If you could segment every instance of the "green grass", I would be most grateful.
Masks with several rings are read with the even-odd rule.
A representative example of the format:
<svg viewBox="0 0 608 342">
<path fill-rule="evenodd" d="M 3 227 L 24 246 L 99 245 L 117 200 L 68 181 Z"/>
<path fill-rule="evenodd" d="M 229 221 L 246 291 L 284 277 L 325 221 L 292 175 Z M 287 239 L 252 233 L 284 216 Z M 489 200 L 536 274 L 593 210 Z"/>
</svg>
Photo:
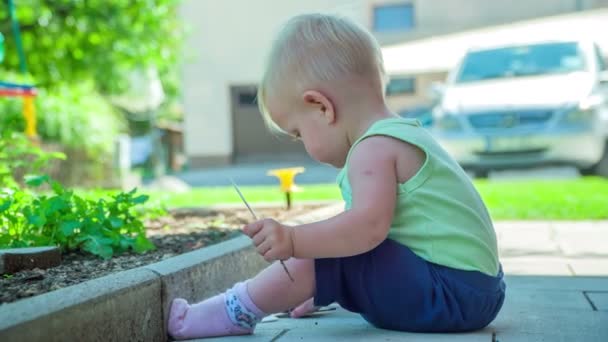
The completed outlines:
<svg viewBox="0 0 608 342">
<path fill-rule="evenodd" d="M 587 177 L 579 179 L 563 180 L 483 180 L 474 182 L 489 210 L 494 220 L 561 220 L 608 219 L 608 180 L 594 177 Z M 152 202 L 159 201 L 168 207 L 188 207 L 205 206 L 229 203 L 242 203 L 232 186 L 216 187 L 196 188 L 189 192 L 180 194 L 172 194 L 164 192 L 148 192 L 152 197 Z M 336 184 L 319 184 L 317 185 L 302 185 L 302 191 L 294 194 L 294 202 L 307 201 L 340 200 L 340 194 Z M 277 186 L 242 186 L 241 190 L 249 202 L 284 202 L 284 196 L 279 191 Z"/>
<path fill-rule="evenodd" d="M 494 220 L 538 220 L 542 219 L 567 220 L 604 219 L 608 218 L 608 180 L 595 177 L 586 177 L 581 179 L 563 180 L 551 180 L 541 181 L 537 180 L 507 181 L 477 181 L 475 184 L 482 196 Z"/>
<path fill-rule="evenodd" d="M 221 204 L 242 203 L 240 198 L 232 186 L 225 186 L 221 187 L 212 187 L 196 188 L 191 191 L 184 193 L 171 194 L 158 192 L 146 192 L 154 199 L 160 199 L 162 203 L 169 207 L 188 207 L 205 206 Z M 292 197 L 294 202 L 301 201 L 322 201 L 339 200 L 341 199 L 338 187 L 334 184 L 317 184 L 315 185 L 307 185 L 301 186 L 302 191 L 293 193 Z M 238 186 L 249 203 L 264 202 L 285 202 L 285 195 L 280 191 L 278 186 Z"/>
</svg>

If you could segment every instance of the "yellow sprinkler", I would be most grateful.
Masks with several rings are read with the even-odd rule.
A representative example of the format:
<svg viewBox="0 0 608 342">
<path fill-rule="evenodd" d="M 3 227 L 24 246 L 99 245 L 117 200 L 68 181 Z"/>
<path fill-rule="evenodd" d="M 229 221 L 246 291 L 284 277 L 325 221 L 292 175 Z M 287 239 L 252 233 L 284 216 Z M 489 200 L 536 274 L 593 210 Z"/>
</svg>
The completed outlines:
<svg viewBox="0 0 608 342">
<path fill-rule="evenodd" d="M 286 168 L 269 170 L 267 175 L 276 177 L 279 179 L 281 191 L 285 193 L 286 202 L 288 211 L 291 208 L 292 200 L 291 193 L 301 189 L 295 184 L 295 177 L 296 175 L 305 171 L 305 167 L 294 167 L 292 168 Z"/>
<path fill-rule="evenodd" d="M 25 96 L 23 99 L 23 115 L 25 119 L 26 123 L 26 127 L 25 131 L 26 135 L 32 139 L 35 139 L 37 136 L 37 128 L 36 130 L 37 124 L 36 115 L 34 102 L 32 96 Z"/>
</svg>

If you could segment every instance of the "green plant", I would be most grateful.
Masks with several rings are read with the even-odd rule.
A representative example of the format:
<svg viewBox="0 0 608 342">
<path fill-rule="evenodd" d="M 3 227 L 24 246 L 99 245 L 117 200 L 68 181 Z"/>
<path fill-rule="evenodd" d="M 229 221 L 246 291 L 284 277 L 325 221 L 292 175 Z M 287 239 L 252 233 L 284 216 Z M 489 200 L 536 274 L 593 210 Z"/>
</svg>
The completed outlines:
<svg viewBox="0 0 608 342">
<path fill-rule="evenodd" d="M 148 195 L 136 195 L 136 189 L 127 193 L 123 192 L 110 196 L 109 200 L 104 198 L 86 199 L 75 194 L 47 176 L 28 176 L 25 182 L 31 186 L 39 186 L 45 183 L 51 186 L 52 192 L 48 195 L 43 194 L 39 195 L 27 190 L 5 189 L 0 195 L 0 247 L 18 247 L 52 245 L 60 246 L 63 252 L 82 251 L 105 258 L 131 250 L 140 253 L 156 248 L 146 237 L 143 222 L 135 210 L 136 206 L 145 203 L 148 199 Z"/>
<path fill-rule="evenodd" d="M 178 63 L 182 54 L 182 20 L 178 17 L 179 0 L 123 0 L 85 1 L 30 0 L 26 1 L 15 1 L 16 15 L 20 25 L 21 38 L 27 61 L 27 67 L 40 86 L 49 88 L 59 83 L 75 84 L 87 80 L 94 80 L 97 88 L 104 93 L 118 93 L 126 87 L 128 74 L 133 68 L 154 66 L 158 69 L 165 88 L 169 94 L 176 93 L 178 81 Z M 9 16 L 9 7 L 4 4 L 0 8 L 0 32 L 4 35 L 6 55 L 3 65 L 9 70 L 19 70 L 19 58 Z"/>
<path fill-rule="evenodd" d="M 56 162 L 51 165 L 53 170 L 61 169 L 61 174 L 50 170 L 45 172 L 66 184 L 75 184 L 81 181 L 86 174 L 87 185 L 102 184 L 112 177 L 112 165 L 115 141 L 120 131 L 125 130 L 125 119 L 96 91 L 92 82 L 81 82 L 72 85 L 60 84 L 50 89 L 39 89 L 39 93 L 35 101 L 38 121 L 38 132 L 42 147 L 46 150 L 59 150 L 69 156 L 68 160 L 63 162 Z M 11 98 L 0 101 L 0 132 L 8 131 L 23 132 L 25 125 L 22 113 L 22 99 Z M 0 79 L 4 79 L 1 72 Z M 35 171 L 31 173 L 40 173 Z"/>
<path fill-rule="evenodd" d="M 0 131 L 0 188 L 7 187 L 17 187 L 18 183 L 16 180 L 18 173 L 24 174 L 29 173 L 40 173 L 44 168 L 48 162 L 54 159 L 65 159 L 65 154 L 57 152 L 46 152 L 31 142 L 24 134 L 8 130 Z"/>
<path fill-rule="evenodd" d="M 38 129 L 43 141 L 59 143 L 63 146 L 73 149 L 83 149 L 88 157 L 95 158 L 107 158 L 112 152 L 115 140 L 120 131 L 125 128 L 125 120 L 115 110 L 96 90 L 92 82 L 81 82 L 77 85 L 57 84 L 48 90 L 40 88 L 36 103 L 39 118 Z"/>
</svg>

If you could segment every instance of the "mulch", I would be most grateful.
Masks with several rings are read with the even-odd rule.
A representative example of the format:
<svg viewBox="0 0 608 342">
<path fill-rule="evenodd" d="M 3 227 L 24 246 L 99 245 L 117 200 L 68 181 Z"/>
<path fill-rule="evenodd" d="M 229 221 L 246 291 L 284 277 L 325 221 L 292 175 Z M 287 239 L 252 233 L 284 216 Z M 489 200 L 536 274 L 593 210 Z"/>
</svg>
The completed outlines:
<svg viewBox="0 0 608 342">
<path fill-rule="evenodd" d="M 61 265 L 46 270 L 40 269 L 26 270 L 9 275 L 0 275 L 0 304 L 13 302 L 20 299 L 34 296 L 114 273 L 151 264 L 180 254 L 185 253 L 226 240 L 241 234 L 240 229 L 243 225 L 252 221 L 251 214 L 244 209 L 223 209 L 219 210 L 197 209 L 183 209 L 170 212 L 167 216 L 151 220 L 146 223 L 148 237 L 155 245 L 157 249 L 142 254 L 128 253 L 105 260 L 95 256 L 81 253 L 68 253 L 63 255 Z M 283 220 L 300 215 L 319 207 L 318 205 L 296 205 L 289 211 L 279 208 L 267 208 L 255 209 L 260 216 Z"/>
</svg>

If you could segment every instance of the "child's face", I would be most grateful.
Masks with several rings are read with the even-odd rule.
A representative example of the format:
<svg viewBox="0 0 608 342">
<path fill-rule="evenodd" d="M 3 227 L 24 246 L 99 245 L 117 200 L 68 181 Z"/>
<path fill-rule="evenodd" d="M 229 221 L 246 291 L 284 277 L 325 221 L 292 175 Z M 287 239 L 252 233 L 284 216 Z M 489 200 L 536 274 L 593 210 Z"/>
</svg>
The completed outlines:
<svg viewBox="0 0 608 342">
<path fill-rule="evenodd" d="M 313 158 L 318 161 L 332 165 L 336 167 L 343 167 L 345 157 L 346 153 L 337 147 L 342 145 L 339 140 L 342 136 L 335 121 L 335 116 L 333 112 L 333 106 L 322 103 L 316 99 L 302 96 L 301 101 L 295 101 L 290 104 L 277 101 L 270 101 L 268 107 L 271 118 L 280 128 L 291 136 L 302 141 L 308 154 Z"/>
</svg>

